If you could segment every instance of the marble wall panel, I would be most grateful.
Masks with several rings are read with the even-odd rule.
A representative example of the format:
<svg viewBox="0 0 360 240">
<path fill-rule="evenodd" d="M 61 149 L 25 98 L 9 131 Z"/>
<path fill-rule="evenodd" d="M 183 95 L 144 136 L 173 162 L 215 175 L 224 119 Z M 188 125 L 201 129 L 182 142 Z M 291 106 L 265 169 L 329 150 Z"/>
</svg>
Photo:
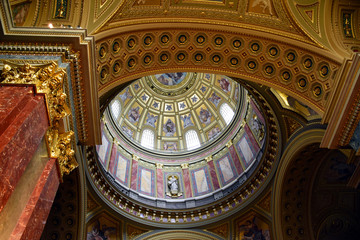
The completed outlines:
<svg viewBox="0 0 360 240">
<path fill-rule="evenodd" d="M 17 224 L 11 235 L 11 239 L 15 240 L 36 239 L 40 239 L 45 224 L 57 191 L 60 181 L 56 165 L 56 159 L 50 159 L 44 169 L 42 174 L 39 179 L 29 200 L 19 219 Z"/>
<path fill-rule="evenodd" d="M 157 188 L 157 197 L 160 198 L 164 198 L 164 192 L 165 192 L 164 187 L 163 170 L 161 168 L 157 168 L 159 169 L 156 169 L 156 176 L 157 174 L 156 179 L 157 179 L 156 183 L 158 184 L 156 184 Z"/>
<path fill-rule="evenodd" d="M 111 143 L 110 141 L 104 133 L 103 131 L 102 138 L 102 145 L 97 145 L 97 149 L 98 157 L 100 161 L 104 167 L 106 170 L 107 168 L 108 157 L 109 159 L 110 157 L 111 147 Z"/>
<path fill-rule="evenodd" d="M 1 114 L 0 151 L 0 174 L 3 184 L 0 184 L 0 211 L 2 210 L 32 157 L 39 145 L 49 125 L 44 97 L 43 95 L 34 95 L 33 88 L 20 87 L 16 86 L 1 86 L 0 99 L 1 105 L 0 110 Z M 26 89 L 23 92 L 19 88 Z M 6 105 L 11 103 L 11 107 Z M 27 95 L 24 97 L 25 91 Z"/>
<path fill-rule="evenodd" d="M 223 187 L 232 181 L 237 177 L 237 173 L 234 166 L 233 161 L 230 154 L 228 153 L 216 162 L 217 167 L 219 171 L 219 174 L 222 184 Z"/>
<path fill-rule="evenodd" d="M 236 148 L 238 152 L 240 158 L 244 167 L 247 168 L 252 163 L 256 156 L 256 152 L 255 147 L 259 148 L 258 147 L 256 143 L 254 148 L 254 146 L 246 132 L 241 139 L 236 144 Z"/>
<path fill-rule="evenodd" d="M 186 169 L 183 169 L 183 175 L 184 183 L 185 195 L 188 199 L 189 198 L 193 196 L 192 192 L 190 176 L 190 173 L 188 168 L 184 168 Z"/>
<path fill-rule="evenodd" d="M 149 196 L 154 196 L 155 185 L 154 170 L 148 169 L 141 166 L 139 166 L 138 171 L 138 191 Z"/>
<path fill-rule="evenodd" d="M 209 161 L 211 162 L 208 162 L 209 172 L 210 170 L 211 179 L 214 187 L 214 191 L 215 190 L 220 188 L 219 180 L 218 182 L 218 176 L 216 171 L 215 166 L 213 161 Z"/>
<path fill-rule="evenodd" d="M 206 167 L 202 167 L 204 168 L 196 169 L 191 171 L 191 175 L 193 184 L 192 185 L 194 189 L 195 196 L 198 196 L 203 195 L 209 193 L 212 189 L 212 187 L 209 180 L 209 175 L 208 170 Z"/>
<path fill-rule="evenodd" d="M 133 159 L 132 159 L 131 176 L 131 180 L 130 185 L 131 189 L 136 190 L 137 190 L 137 183 L 138 165 L 138 161 L 137 161 Z"/>
<path fill-rule="evenodd" d="M 243 166 L 241 164 L 240 159 L 235 149 L 234 145 L 232 145 L 229 147 L 229 151 L 233 160 L 236 170 L 239 176 L 244 170 Z"/>
<path fill-rule="evenodd" d="M 115 170 L 116 168 L 115 176 L 118 181 L 124 185 L 127 186 L 129 182 L 128 180 L 129 178 L 130 161 L 121 154 L 118 152 L 116 153 L 115 162 Z"/>
</svg>

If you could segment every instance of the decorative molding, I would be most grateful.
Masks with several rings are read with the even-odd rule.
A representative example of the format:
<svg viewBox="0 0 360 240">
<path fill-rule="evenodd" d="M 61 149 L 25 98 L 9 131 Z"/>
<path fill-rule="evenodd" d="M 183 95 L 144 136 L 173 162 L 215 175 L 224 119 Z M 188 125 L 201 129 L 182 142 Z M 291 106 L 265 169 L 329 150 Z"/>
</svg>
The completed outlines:
<svg viewBox="0 0 360 240">
<path fill-rule="evenodd" d="M 50 119 L 50 126 L 47 131 L 46 136 L 46 140 L 48 147 L 50 158 L 56 158 L 59 166 L 61 181 L 64 174 L 68 174 L 78 166 L 74 156 L 75 152 L 72 148 L 73 131 L 62 132 L 63 124 L 61 121 L 67 116 L 71 115 L 69 108 L 66 103 L 67 96 L 64 92 L 63 87 L 64 80 L 67 76 L 65 70 L 59 69 L 55 61 L 48 65 L 38 66 L 34 67 L 27 63 L 22 65 L 6 62 L 3 69 L 1 76 L 3 80 L 1 84 L 20 84 L 35 85 L 37 92 L 45 94 L 47 103 L 47 108 Z"/>
<path fill-rule="evenodd" d="M 340 66 L 340 59 L 326 51 L 314 47 L 310 48 L 299 47 L 301 44 L 279 39 L 273 39 L 247 34 L 228 31 L 219 32 L 214 30 L 203 30 L 192 28 L 182 29 L 173 28 L 171 32 L 165 30 L 161 31 L 156 31 L 149 35 L 149 29 L 109 36 L 105 39 L 99 39 L 96 44 L 96 70 L 99 77 L 99 95 L 106 98 L 109 91 L 128 81 L 154 73 L 184 71 L 199 71 L 217 73 L 252 81 L 278 89 L 299 100 L 314 109 L 322 115 L 324 113 L 327 97 L 333 89 L 333 78 Z M 120 45 L 119 50 L 114 51 L 114 46 Z M 120 66 L 117 71 L 113 70 L 116 64 Z"/>
</svg>

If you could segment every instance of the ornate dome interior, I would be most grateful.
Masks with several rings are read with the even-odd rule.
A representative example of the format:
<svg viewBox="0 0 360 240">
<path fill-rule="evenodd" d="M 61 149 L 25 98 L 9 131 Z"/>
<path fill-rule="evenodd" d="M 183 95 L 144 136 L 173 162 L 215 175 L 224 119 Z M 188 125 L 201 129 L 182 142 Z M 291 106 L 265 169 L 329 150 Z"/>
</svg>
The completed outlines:
<svg viewBox="0 0 360 240">
<path fill-rule="evenodd" d="M 221 136 L 232 124 L 235 112 L 240 111 L 240 116 L 244 112 L 243 108 L 247 100 L 247 94 L 237 83 L 228 78 L 209 74 L 191 73 L 172 73 L 155 75 L 142 78 L 125 89 L 114 98 L 110 105 L 110 116 L 118 133 L 130 140 L 137 143 L 142 147 L 165 153 L 174 153 L 195 150 L 206 145 Z M 173 75 L 180 76 L 178 82 Z"/>
<path fill-rule="evenodd" d="M 171 73 L 146 76 L 132 83 L 115 96 L 104 113 L 102 122 L 103 126 L 102 145 L 97 147 L 99 161 L 111 180 L 118 189 L 138 201 L 153 206 L 175 209 L 182 209 L 201 206 L 220 199 L 242 185 L 245 179 L 251 177 L 262 158 L 266 136 L 266 123 L 259 106 L 244 87 L 230 78 L 213 74 L 187 72 L 189 73 Z"/>
<path fill-rule="evenodd" d="M 0 4 L 0 174 L 0 239 L 104 240 L 109 239 L 149 240 L 174 239 L 188 240 L 277 239 L 302 240 L 356 239 L 360 234 L 360 3 L 356 0 L 212 0 L 2 0 Z"/>
</svg>

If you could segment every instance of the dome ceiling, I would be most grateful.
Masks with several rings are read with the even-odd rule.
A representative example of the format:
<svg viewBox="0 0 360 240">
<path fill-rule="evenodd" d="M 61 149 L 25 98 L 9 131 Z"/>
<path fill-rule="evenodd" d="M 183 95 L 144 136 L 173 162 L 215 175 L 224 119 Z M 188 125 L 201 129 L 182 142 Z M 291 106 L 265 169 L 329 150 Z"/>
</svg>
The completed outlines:
<svg viewBox="0 0 360 240">
<path fill-rule="evenodd" d="M 185 73 L 179 72 L 154 75 L 142 78 L 132 84 L 117 95 L 111 103 L 109 113 L 118 134 L 127 138 L 128 142 L 136 142 L 138 146 L 167 153 L 175 153 L 197 149 L 216 139 L 223 134 L 234 118 L 234 114 L 242 102 L 246 101 L 244 90 L 235 82 L 229 78 L 223 76 L 198 73 Z"/>
<path fill-rule="evenodd" d="M 244 87 L 226 76 L 201 73 L 185 73 L 179 72 L 155 75 L 144 77 L 132 83 L 118 94 L 110 103 L 104 114 L 102 125 L 102 145 L 97 147 L 99 163 L 108 181 L 112 183 L 114 191 L 124 194 L 133 201 L 148 207 L 164 209 L 181 210 L 202 207 L 230 196 L 236 189 L 240 189 L 250 179 L 257 175 L 258 164 L 262 162 L 268 136 L 267 130 L 267 121 L 263 114 L 260 106 Z M 191 137 L 199 139 L 199 145 L 194 144 Z M 186 136 L 189 132 L 193 134 L 190 138 Z M 205 116 L 204 111 L 208 112 Z"/>
</svg>

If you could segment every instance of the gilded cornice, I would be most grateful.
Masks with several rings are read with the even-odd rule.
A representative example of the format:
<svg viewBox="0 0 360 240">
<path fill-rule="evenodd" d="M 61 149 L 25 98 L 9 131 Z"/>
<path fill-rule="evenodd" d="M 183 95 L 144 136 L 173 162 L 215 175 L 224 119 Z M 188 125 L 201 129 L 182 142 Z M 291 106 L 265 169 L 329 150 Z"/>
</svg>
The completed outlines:
<svg viewBox="0 0 360 240">
<path fill-rule="evenodd" d="M 46 141 L 48 146 L 49 156 L 52 158 L 56 158 L 59 166 L 61 180 L 64 174 L 68 174 L 78 166 L 78 165 L 74 157 L 75 152 L 72 148 L 73 131 L 63 132 L 63 125 L 62 120 L 71 114 L 70 110 L 66 103 L 67 98 L 63 88 L 63 83 L 67 76 L 65 71 L 58 68 L 56 62 L 46 65 L 33 67 L 29 64 L 19 65 L 7 62 L 4 66 L 1 76 L 3 80 L 1 84 L 18 84 L 35 85 L 37 92 L 45 94 L 47 104 L 47 108 L 50 120 L 50 126 L 46 133 Z"/>
</svg>

